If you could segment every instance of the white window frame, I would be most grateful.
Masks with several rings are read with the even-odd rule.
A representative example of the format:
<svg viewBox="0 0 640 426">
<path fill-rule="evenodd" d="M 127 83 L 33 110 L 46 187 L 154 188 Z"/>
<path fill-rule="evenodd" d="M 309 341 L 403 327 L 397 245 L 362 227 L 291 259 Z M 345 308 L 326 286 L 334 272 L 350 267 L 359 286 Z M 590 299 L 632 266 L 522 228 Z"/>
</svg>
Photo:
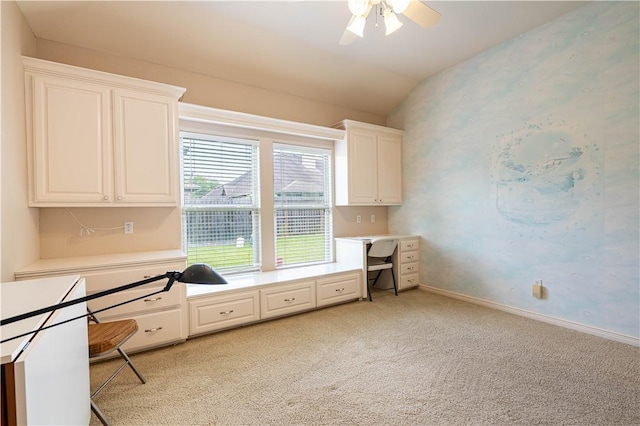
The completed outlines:
<svg viewBox="0 0 640 426">
<path fill-rule="evenodd" d="M 180 130 L 190 132 L 205 133 L 236 138 L 258 140 L 260 152 L 260 187 L 261 271 L 267 271 L 276 270 L 275 241 L 275 222 L 273 193 L 273 144 L 292 144 L 301 146 L 325 148 L 331 150 L 331 166 L 333 171 L 334 163 L 334 144 L 336 140 L 342 140 L 345 134 L 344 130 L 289 121 L 189 104 L 179 103 Z M 335 204 L 332 198 L 331 205 L 332 210 Z M 331 247 L 332 251 L 334 245 L 332 241 Z M 330 177 L 333 181 L 333 172 Z"/>
</svg>

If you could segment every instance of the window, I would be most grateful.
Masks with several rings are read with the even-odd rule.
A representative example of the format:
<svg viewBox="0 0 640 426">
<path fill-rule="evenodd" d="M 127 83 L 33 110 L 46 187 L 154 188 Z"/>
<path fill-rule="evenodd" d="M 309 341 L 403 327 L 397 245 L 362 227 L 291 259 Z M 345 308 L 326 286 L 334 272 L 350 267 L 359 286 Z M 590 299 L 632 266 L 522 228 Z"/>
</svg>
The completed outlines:
<svg viewBox="0 0 640 426">
<path fill-rule="evenodd" d="M 223 272 L 245 271 L 258 269 L 260 264 L 260 234 L 259 165 L 258 146 L 256 141 L 187 133 L 181 133 L 182 149 L 183 183 L 183 246 L 187 253 L 187 264 L 206 263 Z"/>
<path fill-rule="evenodd" d="M 277 144 L 273 148 L 275 239 L 276 266 L 324 262 L 332 260 L 332 256 L 331 167 L 331 151 L 327 149 L 310 148 L 302 146 Z"/>
</svg>

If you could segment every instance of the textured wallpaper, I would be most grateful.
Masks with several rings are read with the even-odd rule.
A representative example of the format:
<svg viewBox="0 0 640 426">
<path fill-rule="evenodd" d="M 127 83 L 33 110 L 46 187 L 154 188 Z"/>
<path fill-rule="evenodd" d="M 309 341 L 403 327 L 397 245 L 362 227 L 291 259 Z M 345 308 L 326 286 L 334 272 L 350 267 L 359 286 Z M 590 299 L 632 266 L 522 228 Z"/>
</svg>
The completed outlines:
<svg viewBox="0 0 640 426">
<path fill-rule="evenodd" d="M 634 337 L 640 337 L 639 156 L 640 135 L 639 2 L 594 2 L 543 26 L 500 45 L 423 82 L 388 119 L 389 126 L 406 129 L 403 144 L 405 205 L 389 209 L 389 231 L 421 235 L 421 283 L 439 288 Z M 540 279 L 547 290 L 546 299 L 538 300 L 531 296 L 531 285 Z"/>
</svg>

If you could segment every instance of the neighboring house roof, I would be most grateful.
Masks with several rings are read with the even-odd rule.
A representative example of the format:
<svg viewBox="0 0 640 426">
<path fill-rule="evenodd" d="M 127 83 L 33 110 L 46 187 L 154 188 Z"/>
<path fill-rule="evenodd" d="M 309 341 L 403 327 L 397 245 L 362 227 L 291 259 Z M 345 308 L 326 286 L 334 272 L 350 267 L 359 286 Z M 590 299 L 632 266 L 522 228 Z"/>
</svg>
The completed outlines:
<svg viewBox="0 0 640 426">
<path fill-rule="evenodd" d="M 274 190 L 276 197 L 287 197 L 306 198 L 312 195 L 316 197 L 325 193 L 324 172 L 316 168 L 305 166 L 302 154 L 277 152 L 274 155 Z M 253 193 L 252 182 L 252 171 L 248 171 L 232 181 L 217 187 L 199 199 L 185 199 L 186 204 L 249 204 Z M 185 198 L 190 198 L 186 193 Z"/>
</svg>

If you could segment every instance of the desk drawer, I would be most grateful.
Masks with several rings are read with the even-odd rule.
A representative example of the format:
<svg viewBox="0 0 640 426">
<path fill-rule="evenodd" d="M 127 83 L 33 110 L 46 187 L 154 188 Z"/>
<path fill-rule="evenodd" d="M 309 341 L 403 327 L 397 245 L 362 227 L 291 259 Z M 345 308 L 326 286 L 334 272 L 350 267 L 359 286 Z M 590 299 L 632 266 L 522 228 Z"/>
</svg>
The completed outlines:
<svg viewBox="0 0 640 426">
<path fill-rule="evenodd" d="M 145 286 L 138 288 L 101 297 L 88 302 L 88 305 L 91 310 L 96 311 L 129 300 L 141 297 L 143 298 L 103 312 L 96 315 L 101 319 L 107 319 L 111 317 L 124 315 L 129 313 L 133 315 L 138 312 L 158 310 L 180 305 L 181 301 L 180 293 L 184 284 L 174 284 L 169 292 L 163 292 L 149 297 L 142 297 L 151 293 L 162 290 L 163 287 L 149 287 Z"/>
<path fill-rule="evenodd" d="M 298 283 L 287 285 L 277 286 L 260 291 L 261 297 L 261 319 L 269 318 L 289 314 L 300 311 L 311 309 L 316 307 L 316 302 L 315 281 L 304 281 Z"/>
<path fill-rule="evenodd" d="M 402 252 L 418 250 L 419 246 L 419 241 L 416 237 L 412 239 L 402 240 L 400 242 L 400 249 Z"/>
<path fill-rule="evenodd" d="M 413 262 L 411 263 L 401 264 L 400 267 L 400 274 L 403 275 L 407 274 L 416 273 L 419 271 L 419 263 L 417 262 Z"/>
<path fill-rule="evenodd" d="M 400 257 L 400 262 L 403 263 L 417 262 L 419 258 L 419 252 L 417 251 L 411 251 L 409 252 L 401 252 Z"/>
<path fill-rule="evenodd" d="M 189 303 L 190 315 L 190 336 L 202 333 L 226 328 L 260 320 L 259 297 L 259 290 L 211 297 L 192 301 Z"/>
<path fill-rule="evenodd" d="M 341 276 L 323 279 L 317 281 L 317 306 L 323 306 L 344 301 L 356 299 L 361 297 L 361 287 L 358 273 L 345 276 Z"/>
<path fill-rule="evenodd" d="M 183 317 L 181 309 L 177 309 L 135 316 L 133 317 L 138 323 L 138 332 L 131 337 L 124 345 L 125 350 L 137 350 L 185 340 L 186 336 L 181 336 L 181 331 L 183 327 Z"/>
<path fill-rule="evenodd" d="M 417 273 L 412 273 L 414 274 L 403 275 L 400 280 L 399 290 L 400 289 L 405 289 L 418 286 L 419 284 L 419 274 Z"/>
</svg>

